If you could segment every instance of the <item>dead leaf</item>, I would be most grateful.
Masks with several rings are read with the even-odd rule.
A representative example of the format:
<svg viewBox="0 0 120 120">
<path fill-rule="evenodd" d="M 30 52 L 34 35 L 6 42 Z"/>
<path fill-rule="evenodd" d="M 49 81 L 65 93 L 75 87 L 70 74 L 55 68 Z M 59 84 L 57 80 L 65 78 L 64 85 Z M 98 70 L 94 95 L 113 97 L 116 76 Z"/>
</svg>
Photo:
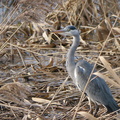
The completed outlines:
<svg viewBox="0 0 120 120">
<path fill-rule="evenodd" d="M 99 57 L 101 61 L 105 67 L 109 72 L 112 77 L 116 80 L 116 82 L 120 84 L 120 79 L 116 73 L 115 73 L 110 64 L 103 56 L 101 56 Z"/>
<path fill-rule="evenodd" d="M 46 29 L 43 33 L 43 35 L 42 35 L 45 40 L 50 44 L 51 42 L 52 36 L 49 29 Z"/>
<path fill-rule="evenodd" d="M 49 100 L 41 98 L 32 97 L 32 100 L 36 102 L 38 102 L 42 104 L 47 104 L 51 102 L 51 100 Z M 53 102 L 50 104 L 55 104 L 59 105 L 61 104 L 57 102 Z"/>
<path fill-rule="evenodd" d="M 120 28 L 116 27 L 113 27 L 112 30 L 116 33 L 120 34 Z"/>
<path fill-rule="evenodd" d="M 80 114 L 86 118 L 90 120 L 97 120 L 97 118 L 96 118 L 92 115 L 86 112 L 80 111 L 82 112 L 78 112 L 76 113 Z"/>
<path fill-rule="evenodd" d="M 115 39 L 115 44 L 118 50 L 120 51 L 120 45 L 117 39 Z"/>
</svg>

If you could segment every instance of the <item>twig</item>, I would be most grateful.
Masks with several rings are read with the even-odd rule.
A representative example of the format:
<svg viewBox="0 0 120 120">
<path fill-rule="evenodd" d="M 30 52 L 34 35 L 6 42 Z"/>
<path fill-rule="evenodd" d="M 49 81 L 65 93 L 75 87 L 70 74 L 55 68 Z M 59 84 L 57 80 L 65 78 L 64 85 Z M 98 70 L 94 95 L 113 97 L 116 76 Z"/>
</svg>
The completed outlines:
<svg viewBox="0 0 120 120">
<path fill-rule="evenodd" d="M 49 103 L 48 103 L 46 107 L 41 114 L 42 115 L 50 105 L 54 99 L 55 97 L 60 91 L 64 86 L 67 81 L 69 77 L 69 75 L 62 84 L 57 90 L 56 92 Z"/>
</svg>

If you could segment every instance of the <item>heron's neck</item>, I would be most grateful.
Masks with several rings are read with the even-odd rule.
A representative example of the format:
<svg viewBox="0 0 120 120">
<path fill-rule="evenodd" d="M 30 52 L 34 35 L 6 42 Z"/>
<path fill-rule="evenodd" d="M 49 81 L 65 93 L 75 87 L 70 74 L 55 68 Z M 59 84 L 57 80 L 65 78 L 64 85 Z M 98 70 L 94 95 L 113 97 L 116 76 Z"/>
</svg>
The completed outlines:
<svg viewBox="0 0 120 120">
<path fill-rule="evenodd" d="M 74 55 L 76 50 L 80 43 L 80 38 L 78 34 L 77 36 L 75 36 L 73 37 L 73 41 L 72 45 L 69 50 L 67 56 L 67 62 L 68 66 L 74 67 L 75 66 Z"/>
</svg>

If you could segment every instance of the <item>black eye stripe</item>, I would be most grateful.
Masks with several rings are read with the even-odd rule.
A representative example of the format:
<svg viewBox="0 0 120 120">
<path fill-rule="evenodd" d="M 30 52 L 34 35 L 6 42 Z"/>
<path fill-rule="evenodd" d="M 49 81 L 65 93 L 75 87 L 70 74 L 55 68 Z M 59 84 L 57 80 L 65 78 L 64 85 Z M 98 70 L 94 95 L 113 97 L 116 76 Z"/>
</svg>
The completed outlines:
<svg viewBox="0 0 120 120">
<path fill-rule="evenodd" d="M 76 28 L 73 26 L 70 27 L 71 30 L 75 30 Z"/>
<path fill-rule="evenodd" d="M 70 30 L 74 30 L 77 29 L 73 26 L 67 26 L 67 30 L 70 31 Z"/>
</svg>

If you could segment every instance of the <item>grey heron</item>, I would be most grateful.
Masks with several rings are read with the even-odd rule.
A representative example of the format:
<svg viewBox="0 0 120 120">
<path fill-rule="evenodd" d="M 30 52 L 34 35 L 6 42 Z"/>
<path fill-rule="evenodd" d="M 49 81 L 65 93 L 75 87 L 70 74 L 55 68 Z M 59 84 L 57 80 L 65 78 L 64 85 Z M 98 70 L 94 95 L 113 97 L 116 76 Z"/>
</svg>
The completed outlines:
<svg viewBox="0 0 120 120">
<path fill-rule="evenodd" d="M 80 43 L 80 39 L 79 32 L 76 28 L 77 27 L 71 26 L 70 25 L 64 28 L 64 29 L 53 31 L 53 33 L 57 33 L 61 35 L 72 36 L 73 38 L 73 42 L 67 54 L 66 67 L 69 75 L 72 79 L 75 84 L 80 91 L 83 91 L 85 86 L 92 71 L 93 67 L 90 63 L 84 60 L 80 60 L 80 61 L 76 63 L 74 59 L 74 55 L 76 50 Z M 110 90 L 108 86 L 104 80 L 105 79 L 103 79 L 92 74 L 91 77 L 92 80 L 89 83 L 85 91 L 85 93 L 91 101 L 93 101 L 97 106 L 97 108 L 95 114 L 97 114 L 99 108 L 98 105 L 101 104 L 107 108 L 107 113 L 109 113 L 115 111 L 119 109 L 119 107 L 114 99 Z"/>
</svg>

